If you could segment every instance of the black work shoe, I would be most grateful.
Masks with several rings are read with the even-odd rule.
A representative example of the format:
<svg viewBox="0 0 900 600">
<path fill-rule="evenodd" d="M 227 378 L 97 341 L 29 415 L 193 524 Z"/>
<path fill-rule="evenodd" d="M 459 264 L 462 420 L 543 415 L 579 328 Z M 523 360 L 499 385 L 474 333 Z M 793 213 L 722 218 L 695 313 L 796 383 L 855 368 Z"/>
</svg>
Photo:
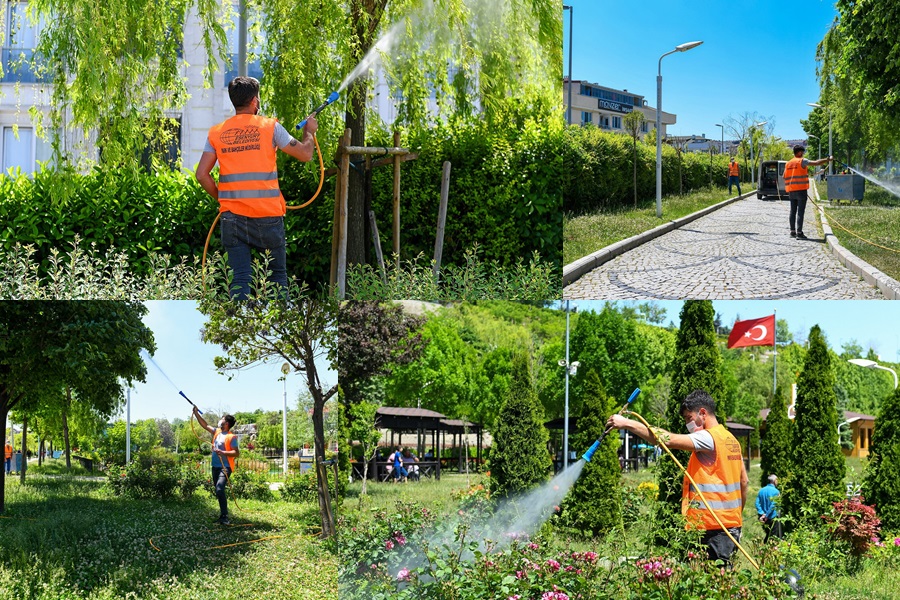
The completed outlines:
<svg viewBox="0 0 900 600">
<path fill-rule="evenodd" d="M 799 239 L 808 239 L 806 235 L 801 231 L 799 233 L 798 231 L 796 237 Z"/>
<path fill-rule="evenodd" d="M 229 525 L 231 524 L 230 520 L 228 516 L 224 516 L 219 519 L 219 524 L 224 525 Z"/>
<path fill-rule="evenodd" d="M 798 234 L 794 231 L 790 231 L 790 236 L 792 237 L 796 237 L 797 235 Z"/>
</svg>

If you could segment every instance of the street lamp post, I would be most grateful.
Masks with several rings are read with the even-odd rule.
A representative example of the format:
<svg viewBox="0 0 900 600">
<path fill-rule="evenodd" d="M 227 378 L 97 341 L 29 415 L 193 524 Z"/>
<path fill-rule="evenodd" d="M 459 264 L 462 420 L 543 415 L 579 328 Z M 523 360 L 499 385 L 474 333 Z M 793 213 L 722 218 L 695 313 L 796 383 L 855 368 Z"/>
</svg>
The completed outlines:
<svg viewBox="0 0 900 600">
<path fill-rule="evenodd" d="M 287 425 L 287 401 L 286 380 L 291 368 L 289 363 L 285 362 L 281 367 L 281 371 L 283 374 L 283 452 L 283 472 L 286 477 L 288 472 Z"/>
<path fill-rule="evenodd" d="M 817 103 L 807 103 L 807 105 L 817 108 L 821 108 L 825 110 L 828 114 L 829 120 L 829 157 L 833 156 L 832 143 L 832 115 L 828 107 Z M 828 167 L 829 171 L 829 175 L 833 175 L 833 161 L 830 161 Z"/>
<path fill-rule="evenodd" d="M 572 123 L 572 59 L 573 37 L 573 6 L 567 5 L 563 5 L 563 11 L 568 10 L 570 14 L 569 33 L 569 70 L 568 93 L 568 99 L 567 122 L 570 126 Z"/>
<path fill-rule="evenodd" d="M 131 435 L 130 412 L 130 406 L 131 388 L 129 386 L 126 392 L 126 465 L 130 464 L 131 456 Z"/>
<path fill-rule="evenodd" d="M 898 388 L 898 375 L 893 369 L 886 367 L 874 361 L 866 359 L 847 359 L 850 363 L 861 367 L 878 369 L 888 371 L 893 375 L 894 381 L 894 388 Z"/>
<path fill-rule="evenodd" d="M 716 124 L 717 127 L 720 127 L 721 131 L 721 133 L 720 154 L 724 154 L 724 125 L 720 124 Z"/>
<path fill-rule="evenodd" d="M 821 160 L 821 139 L 820 137 L 815 135 L 810 134 L 809 133 L 808 138 L 814 138 L 818 139 L 818 153 L 817 160 Z"/>
<path fill-rule="evenodd" d="M 568 469 L 568 459 L 569 399 L 569 375 L 575 376 L 580 363 L 577 361 L 569 363 L 569 322 L 570 308 L 568 299 L 565 306 L 566 316 L 566 359 L 557 361 L 559 365 L 565 368 L 565 392 L 564 415 L 563 455 L 563 470 Z"/>
<path fill-rule="evenodd" d="M 704 41 L 695 41 L 678 45 L 675 49 L 660 56 L 658 64 L 657 91 L 656 124 L 656 132 L 657 136 L 656 145 L 657 150 L 656 159 L 656 205 L 657 219 L 662 217 L 661 191 L 662 185 L 662 141 L 661 124 L 662 102 L 662 85 L 661 62 L 664 57 L 677 52 L 683 52 L 701 45 Z"/>
<path fill-rule="evenodd" d="M 754 124 L 750 128 L 750 139 L 751 161 L 750 169 L 751 171 L 751 185 L 755 184 L 754 153 L 754 147 L 753 132 L 756 127 L 760 127 L 768 123 L 766 121 Z"/>
</svg>

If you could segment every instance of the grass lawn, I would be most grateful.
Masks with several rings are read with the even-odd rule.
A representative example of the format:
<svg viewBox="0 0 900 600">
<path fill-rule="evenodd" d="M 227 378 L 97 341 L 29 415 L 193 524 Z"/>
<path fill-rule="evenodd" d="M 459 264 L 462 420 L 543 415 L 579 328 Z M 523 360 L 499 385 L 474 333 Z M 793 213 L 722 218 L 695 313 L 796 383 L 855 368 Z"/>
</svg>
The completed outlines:
<svg viewBox="0 0 900 600">
<path fill-rule="evenodd" d="M 663 219 L 656 218 L 655 199 L 644 201 L 638 209 L 624 208 L 576 216 L 569 214 L 564 216 L 563 230 L 564 238 L 563 260 L 565 265 L 614 243 L 651 229 L 674 219 L 682 217 L 732 197 L 736 193 L 729 195 L 726 187 L 715 187 L 701 190 L 680 196 L 667 196 L 662 199 L 663 211 Z M 742 184 L 742 189 L 751 190 L 751 183 Z"/>
<path fill-rule="evenodd" d="M 317 505 L 309 504 L 239 500 L 240 509 L 230 501 L 233 525 L 225 528 L 211 523 L 219 512 L 215 499 L 200 489 L 191 500 L 132 500 L 112 496 L 100 482 L 71 478 L 30 475 L 24 487 L 15 477 L 6 479 L 6 511 L 0 520 L 0 599 L 160 598 L 171 599 L 337 599 L 337 559 L 330 544 L 308 535 L 319 523 Z M 259 539 L 270 535 L 281 538 L 215 549 L 211 547 Z M 150 537 L 159 551 L 150 546 Z"/>
<path fill-rule="evenodd" d="M 862 203 L 826 205 L 826 214 L 834 232 L 841 244 L 853 253 L 893 278 L 900 281 L 900 199 L 872 184 L 867 182 L 865 196 Z M 826 183 L 818 182 L 821 199 L 826 199 Z M 839 224 L 878 246 L 866 242 L 842 229 Z M 894 251 L 878 247 L 892 248 Z"/>
</svg>

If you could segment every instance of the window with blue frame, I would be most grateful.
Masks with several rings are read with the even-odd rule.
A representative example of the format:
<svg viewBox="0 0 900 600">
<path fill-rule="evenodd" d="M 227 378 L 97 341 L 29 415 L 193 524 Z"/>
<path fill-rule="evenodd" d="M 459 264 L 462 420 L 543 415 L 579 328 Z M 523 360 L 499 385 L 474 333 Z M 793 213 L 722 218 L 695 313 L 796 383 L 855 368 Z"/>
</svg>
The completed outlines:
<svg viewBox="0 0 900 600">
<path fill-rule="evenodd" d="M 588 124 L 593 123 L 593 113 L 585 111 L 582 111 L 582 124 Z"/>
<path fill-rule="evenodd" d="M 47 76 L 36 74 L 36 56 L 35 51 L 41 26 L 32 23 L 26 15 L 27 2 L 7 2 L 4 16 L 5 22 L 4 42 L 2 51 L 3 83 L 37 83 L 47 81 Z"/>
<path fill-rule="evenodd" d="M 21 127 L 15 128 L 10 126 L 2 127 L 2 148 L 0 148 L 3 173 L 8 173 L 10 169 L 20 168 L 23 173 L 30 175 L 37 171 L 37 161 L 44 162 L 50 160 L 52 150 L 50 144 L 36 136 L 32 127 Z"/>
<path fill-rule="evenodd" d="M 622 121 L 621 117 L 614 116 L 613 118 L 612 116 L 612 127 L 615 129 L 621 129 L 622 127 Z"/>
</svg>

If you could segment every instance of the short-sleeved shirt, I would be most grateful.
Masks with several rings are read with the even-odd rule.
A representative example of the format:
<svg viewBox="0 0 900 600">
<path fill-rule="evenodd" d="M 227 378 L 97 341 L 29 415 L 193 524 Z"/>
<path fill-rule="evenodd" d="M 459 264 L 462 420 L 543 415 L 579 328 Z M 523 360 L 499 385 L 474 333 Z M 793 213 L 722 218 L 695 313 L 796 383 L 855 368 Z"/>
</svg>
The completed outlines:
<svg viewBox="0 0 900 600">
<path fill-rule="evenodd" d="M 289 144 L 295 139 L 280 123 L 276 123 L 274 128 L 273 147 L 283 148 Z M 204 148 L 204 152 L 215 153 L 215 150 L 207 137 Z"/>
<path fill-rule="evenodd" d="M 214 447 L 216 451 L 239 450 L 238 436 L 232 435 L 232 448 L 226 448 L 225 444 L 226 434 L 220 432 L 216 437 L 214 441 Z M 217 452 L 213 452 L 212 457 L 212 467 L 219 467 L 228 466 L 228 462 L 227 457 L 221 457 Z"/>
<path fill-rule="evenodd" d="M 707 430 L 699 430 L 692 433 L 688 434 L 692 441 L 698 460 L 705 466 L 709 466 L 715 463 L 716 458 L 715 443 L 712 435 Z"/>
</svg>

